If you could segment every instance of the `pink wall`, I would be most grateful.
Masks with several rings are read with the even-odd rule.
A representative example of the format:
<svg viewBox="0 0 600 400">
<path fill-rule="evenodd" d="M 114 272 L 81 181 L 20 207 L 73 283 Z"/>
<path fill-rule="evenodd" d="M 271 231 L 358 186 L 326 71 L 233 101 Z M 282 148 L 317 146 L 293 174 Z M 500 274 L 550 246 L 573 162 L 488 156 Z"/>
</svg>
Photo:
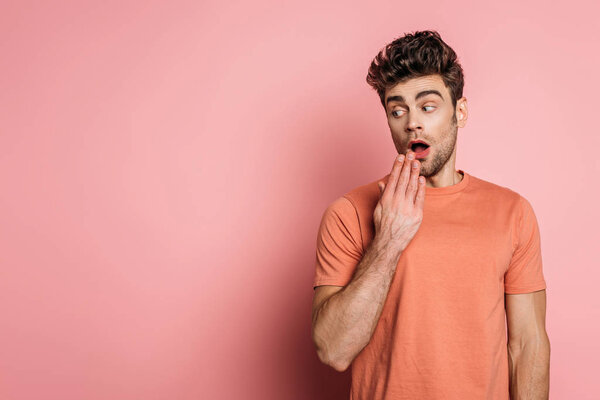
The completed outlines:
<svg viewBox="0 0 600 400">
<path fill-rule="evenodd" d="M 377 95 L 364 83 L 369 62 L 383 44 L 411 30 L 436 29 L 457 52 L 464 67 L 470 116 L 467 127 L 459 131 L 457 166 L 483 179 L 513 188 L 531 201 L 539 218 L 548 291 L 547 329 L 552 343 L 551 399 L 600 399 L 600 385 L 595 371 L 600 352 L 600 300 L 598 296 L 599 112 L 598 7 L 591 2 L 428 2 L 295 2 L 161 2 L 153 1 L 41 2 L 3 1 L 0 12 L 0 180 L 2 188 L 0 199 L 0 399 L 346 399 L 350 376 L 319 364 L 309 335 L 316 229 L 325 206 L 339 194 L 388 173 L 395 152 Z"/>
</svg>

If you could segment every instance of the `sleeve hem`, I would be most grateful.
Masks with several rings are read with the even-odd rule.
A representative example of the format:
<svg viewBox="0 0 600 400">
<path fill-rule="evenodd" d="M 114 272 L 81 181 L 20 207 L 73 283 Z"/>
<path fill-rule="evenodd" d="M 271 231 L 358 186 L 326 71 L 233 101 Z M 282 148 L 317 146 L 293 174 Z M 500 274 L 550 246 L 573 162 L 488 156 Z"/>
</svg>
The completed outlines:
<svg viewBox="0 0 600 400">
<path fill-rule="evenodd" d="M 318 286 L 325 285 L 342 286 L 342 287 L 347 285 L 349 283 L 347 282 L 343 282 L 339 280 L 319 280 L 321 281 L 313 282 L 313 289 L 317 287 Z"/>
<path fill-rule="evenodd" d="M 521 294 L 533 292 L 545 289 L 547 288 L 546 282 L 542 282 L 535 285 L 525 286 L 505 286 L 504 292 L 507 294 Z"/>
</svg>

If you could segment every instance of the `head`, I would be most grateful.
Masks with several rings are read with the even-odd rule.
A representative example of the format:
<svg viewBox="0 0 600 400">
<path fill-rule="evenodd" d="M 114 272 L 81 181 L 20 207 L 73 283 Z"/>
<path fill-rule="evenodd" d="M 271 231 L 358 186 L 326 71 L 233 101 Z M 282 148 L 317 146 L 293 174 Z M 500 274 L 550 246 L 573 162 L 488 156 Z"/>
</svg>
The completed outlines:
<svg viewBox="0 0 600 400">
<path fill-rule="evenodd" d="M 462 95 L 464 80 L 462 68 L 457 59 L 456 53 L 447 45 L 435 31 L 420 31 L 398 38 L 384 47 L 372 62 L 367 75 L 367 81 L 377 92 L 384 109 L 395 147 L 400 154 L 405 154 L 411 148 L 410 141 L 421 140 L 429 144 L 428 155 L 418 159 L 422 162 L 420 174 L 426 177 L 435 175 L 445 167 L 454 171 L 455 149 L 458 127 L 464 127 L 467 119 L 467 109 L 466 98 Z"/>
</svg>

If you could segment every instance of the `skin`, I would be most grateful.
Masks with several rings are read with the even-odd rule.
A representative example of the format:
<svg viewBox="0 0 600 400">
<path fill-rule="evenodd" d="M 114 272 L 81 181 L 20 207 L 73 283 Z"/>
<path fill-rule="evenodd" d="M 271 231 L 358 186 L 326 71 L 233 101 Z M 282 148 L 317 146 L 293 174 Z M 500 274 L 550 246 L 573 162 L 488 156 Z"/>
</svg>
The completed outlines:
<svg viewBox="0 0 600 400">
<path fill-rule="evenodd" d="M 385 96 L 387 121 L 395 147 L 399 154 L 408 154 L 410 140 L 421 139 L 431 145 L 428 156 L 419 160 L 421 164 L 421 170 L 420 174 L 426 178 L 426 187 L 443 187 L 453 185 L 461 181 L 463 177 L 455 169 L 457 131 L 466 125 L 468 115 L 467 106 L 467 100 L 464 96 L 457 100 L 456 109 L 452 104 L 450 92 L 439 75 L 429 75 L 402 82 L 387 90 Z M 441 96 L 432 93 L 416 99 L 418 93 L 427 90 L 437 90 Z M 395 98 L 400 95 L 404 100 Z"/>
<path fill-rule="evenodd" d="M 551 346 L 545 327 L 546 301 L 546 290 L 542 290 L 531 293 L 519 294 L 505 294 L 505 307 L 507 316 L 508 336 L 509 380 L 510 396 L 512 400 L 545 400 L 549 398 L 549 374 Z"/>
<path fill-rule="evenodd" d="M 439 75 L 431 75 L 412 79 L 398 84 L 385 92 L 386 115 L 394 144 L 399 154 L 393 165 L 388 185 L 380 184 L 381 197 L 374 211 L 375 236 L 363 257 L 351 282 L 345 286 L 322 285 L 315 289 L 312 314 L 312 334 L 320 360 L 339 371 L 345 371 L 357 355 L 369 342 L 381 313 L 399 257 L 420 227 L 426 187 L 445 187 L 460 182 L 463 178 L 455 169 L 457 129 L 466 125 L 467 115 L 467 102 L 465 97 L 460 98 L 453 108 L 449 91 Z M 541 290 L 533 293 L 505 295 L 508 335 L 509 388 L 511 400 L 548 400 L 550 345 L 545 329 L 546 291 Z M 431 146 L 427 157 L 416 161 L 408 143 L 415 139 L 422 139 Z M 428 94 L 417 99 L 419 92 L 436 89 L 440 95 Z M 426 179 L 422 183 L 420 175 Z"/>
</svg>

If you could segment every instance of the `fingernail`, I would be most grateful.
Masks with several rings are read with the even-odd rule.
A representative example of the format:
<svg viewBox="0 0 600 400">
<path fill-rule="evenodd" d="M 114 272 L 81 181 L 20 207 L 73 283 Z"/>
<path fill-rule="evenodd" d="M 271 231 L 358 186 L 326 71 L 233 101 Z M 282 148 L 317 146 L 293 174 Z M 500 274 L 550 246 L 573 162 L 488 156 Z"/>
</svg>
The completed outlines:
<svg viewBox="0 0 600 400">
<path fill-rule="evenodd" d="M 404 157 L 403 153 L 402 155 L 401 153 L 400 155 L 398 155 L 397 159 L 399 160 L 397 161 L 401 161 L 399 162 L 403 161 Z"/>
<path fill-rule="evenodd" d="M 408 153 L 407 157 L 410 161 L 411 160 L 414 158 L 414 155 L 411 151 L 410 153 Z"/>
</svg>

